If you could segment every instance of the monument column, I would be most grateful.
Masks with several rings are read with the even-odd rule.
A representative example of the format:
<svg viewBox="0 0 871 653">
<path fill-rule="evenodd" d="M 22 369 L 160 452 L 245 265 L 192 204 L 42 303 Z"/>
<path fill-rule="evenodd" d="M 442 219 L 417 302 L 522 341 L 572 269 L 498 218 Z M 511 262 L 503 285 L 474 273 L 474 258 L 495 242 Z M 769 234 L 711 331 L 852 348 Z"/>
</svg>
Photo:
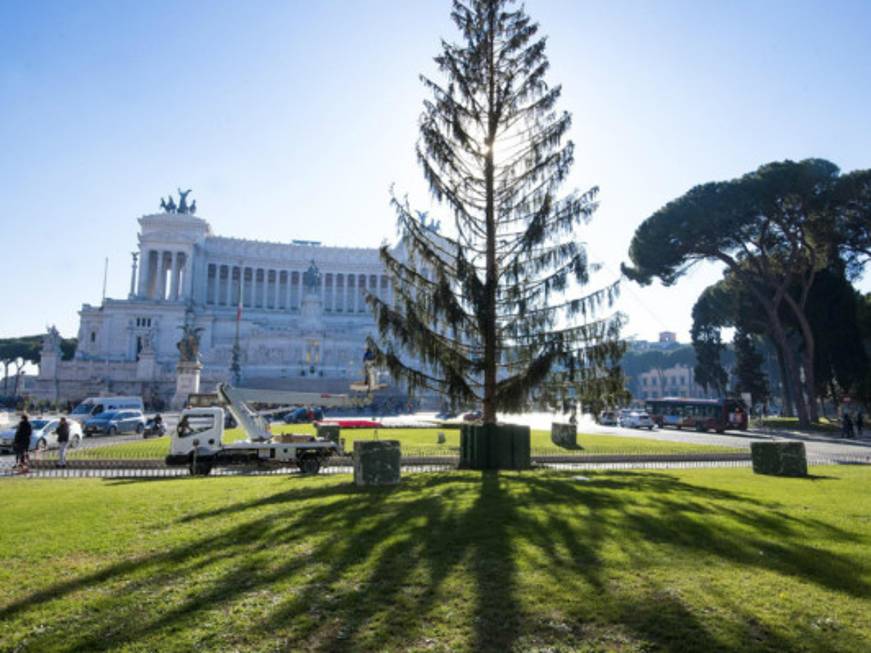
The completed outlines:
<svg viewBox="0 0 871 653">
<path fill-rule="evenodd" d="M 193 256 L 189 257 L 186 252 L 180 252 L 178 256 L 180 257 L 179 268 L 179 273 L 181 277 L 180 290 L 180 299 L 187 299 L 193 297 L 193 283 L 194 279 L 193 270 Z"/>
<path fill-rule="evenodd" d="M 132 266 L 130 288 L 128 299 L 132 299 L 136 293 L 136 280 L 138 252 L 131 252 L 132 260 Z"/>
<path fill-rule="evenodd" d="M 170 253 L 170 263 L 171 267 L 169 300 L 174 302 L 178 300 L 179 270 L 179 252 Z"/>
<path fill-rule="evenodd" d="M 156 288 L 158 294 L 156 298 L 161 301 L 165 300 L 167 291 L 166 286 L 167 265 L 168 257 L 171 257 L 171 252 L 161 251 L 159 255 L 160 256 L 159 267 L 159 276 L 157 280 Z"/>
<path fill-rule="evenodd" d="M 149 265 L 149 250 L 140 248 L 141 257 L 138 281 L 137 286 L 137 292 L 140 297 L 146 297 L 148 293 L 147 284 Z"/>
<path fill-rule="evenodd" d="M 280 271 L 274 268 L 272 272 L 273 273 L 274 283 L 272 294 L 273 304 L 273 310 L 279 310 L 280 279 Z"/>
<path fill-rule="evenodd" d="M 157 293 L 157 285 L 159 270 L 161 253 L 156 250 L 150 250 L 149 255 L 149 269 L 147 281 L 147 294 L 150 299 L 156 299 Z"/>
</svg>

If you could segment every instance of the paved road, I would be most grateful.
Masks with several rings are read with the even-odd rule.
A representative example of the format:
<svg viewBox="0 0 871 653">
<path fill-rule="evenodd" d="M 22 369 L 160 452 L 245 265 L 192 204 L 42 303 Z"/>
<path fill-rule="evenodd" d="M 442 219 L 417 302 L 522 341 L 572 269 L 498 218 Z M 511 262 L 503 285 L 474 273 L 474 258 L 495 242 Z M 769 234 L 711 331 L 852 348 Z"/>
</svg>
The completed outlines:
<svg viewBox="0 0 871 653">
<path fill-rule="evenodd" d="M 820 457 L 849 459 L 854 458 L 871 460 L 871 430 L 866 430 L 864 438 L 859 440 L 846 440 L 818 435 L 808 435 L 782 430 L 772 430 L 747 432 L 733 431 L 721 434 L 671 429 L 656 429 L 652 431 L 619 427 L 601 426 L 588 416 L 584 416 L 578 423 L 578 432 L 667 441 L 700 444 L 710 444 L 749 449 L 750 442 L 777 439 L 784 439 L 804 442 L 809 457 Z M 499 415 L 504 421 L 526 424 L 535 429 L 549 430 L 551 422 L 566 422 L 566 416 L 548 413 L 533 413 L 521 415 Z"/>
<path fill-rule="evenodd" d="M 855 440 L 845 440 L 813 435 L 805 435 L 793 432 L 771 430 L 742 432 L 738 431 L 721 434 L 669 429 L 656 429 L 651 431 L 618 427 L 609 427 L 585 423 L 578 427 L 580 431 L 628 437 L 700 444 L 712 444 L 730 447 L 749 448 L 751 442 L 781 439 L 804 442 L 808 456 L 858 458 L 871 458 L 871 437 Z"/>
</svg>

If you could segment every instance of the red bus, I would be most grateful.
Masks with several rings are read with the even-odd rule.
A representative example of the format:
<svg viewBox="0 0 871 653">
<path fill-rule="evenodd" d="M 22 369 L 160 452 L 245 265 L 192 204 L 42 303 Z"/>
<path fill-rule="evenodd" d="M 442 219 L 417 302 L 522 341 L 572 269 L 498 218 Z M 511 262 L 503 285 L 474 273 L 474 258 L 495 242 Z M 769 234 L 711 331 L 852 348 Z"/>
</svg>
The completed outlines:
<svg viewBox="0 0 871 653">
<path fill-rule="evenodd" d="M 688 428 L 703 432 L 711 430 L 721 433 L 728 429 L 746 430 L 748 423 L 748 415 L 744 402 L 739 399 L 693 399 L 675 397 L 646 400 L 646 409 L 651 418 L 659 427 Z"/>
</svg>

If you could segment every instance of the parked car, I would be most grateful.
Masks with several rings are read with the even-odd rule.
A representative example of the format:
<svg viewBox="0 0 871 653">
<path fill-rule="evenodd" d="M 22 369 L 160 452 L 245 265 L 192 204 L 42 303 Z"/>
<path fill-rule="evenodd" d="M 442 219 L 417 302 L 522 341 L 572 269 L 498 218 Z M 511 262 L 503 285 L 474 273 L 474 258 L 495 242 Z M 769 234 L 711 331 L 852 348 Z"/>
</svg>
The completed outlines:
<svg viewBox="0 0 871 653">
<path fill-rule="evenodd" d="M 652 431 L 654 424 L 648 413 L 639 411 L 631 411 L 628 415 L 620 418 L 620 426 L 630 428 L 646 428 Z"/>
<path fill-rule="evenodd" d="M 84 432 L 86 436 L 98 434 L 115 435 L 125 433 L 131 433 L 144 434 L 146 421 L 141 411 L 137 410 L 119 410 L 117 411 L 108 411 L 92 417 L 85 421 Z"/>
<path fill-rule="evenodd" d="M 35 418 L 30 420 L 32 431 L 30 449 L 43 451 L 50 448 L 58 448 L 56 430 L 59 424 L 59 417 L 50 417 L 48 418 Z M 0 432 L 0 452 L 12 452 L 14 444 L 14 438 L 17 427 L 17 422 L 13 428 Z M 81 426 L 73 420 L 68 420 L 70 433 L 69 448 L 75 448 L 80 444 L 82 436 Z"/>
<path fill-rule="evenodd" d="M 322 408 L 316 407 L 310 408 L 306 407 L 299 407 L 283 415 L 286 424 L 307 423 L 323 420 L 324 416 Z"/>
<path fill-rule="evenodd" d="M 617 412 L 610 410 L 602 410 L 597 419 L 597 423 L 601 425 L 612 426 L 618 425 L 618 421 Z"/>
<path fill-rule="evenodd" d="M 478 410 L 468 412 L 463 415 L 463 421 L 469 422 L 478 421 L 482 420 L 482 411 Z"/>
</svg>

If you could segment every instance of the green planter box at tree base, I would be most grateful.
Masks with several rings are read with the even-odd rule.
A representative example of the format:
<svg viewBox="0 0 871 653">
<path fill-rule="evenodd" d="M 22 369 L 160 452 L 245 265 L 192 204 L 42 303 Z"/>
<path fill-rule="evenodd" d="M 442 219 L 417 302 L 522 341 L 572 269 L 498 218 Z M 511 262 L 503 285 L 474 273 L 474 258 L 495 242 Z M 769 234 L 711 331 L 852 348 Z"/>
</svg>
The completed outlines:
<svg viewBox="0 0 871 653">
<path fill-rule="evenodd" d="M 340 436 L 340 426 L 337 424 L 318 424 L 316 428 L 317 437 L 329 440 L 338 443 Z"/>
<path fill-rule="evenodd" d="M 396 440 L 383 440 L 361 441 L 354 441 L 353 461 L 354 465 L 354 483 L 360 486 L 373 485 L 391 485 L 400 483 L 400 471 L 401 453 L 400 442 Z"/>
<path fill-rule="evenodd" d="M 551 439 L 552 443 L 560 447 L 577 448 L 577 428 L 575 424 L 557 423 L 552 423 L 551 432 Z"/>
<path fill-rule="evenodd" d="M 461 429 L 460 448 L 460 467 L 466 469 L 526 469 L 531 466 L 530 431 L 528 426 L 508 424 L 464 424 Z"/>
<path fill-rule="evenodd" d="M 751 452 L 753 469 L 754 473 L 761 474 L 796 477 L 807 476 L 807 462 L 804 442 L 776 441 L 772 442 L 751 442 Z"/>
</svg>

